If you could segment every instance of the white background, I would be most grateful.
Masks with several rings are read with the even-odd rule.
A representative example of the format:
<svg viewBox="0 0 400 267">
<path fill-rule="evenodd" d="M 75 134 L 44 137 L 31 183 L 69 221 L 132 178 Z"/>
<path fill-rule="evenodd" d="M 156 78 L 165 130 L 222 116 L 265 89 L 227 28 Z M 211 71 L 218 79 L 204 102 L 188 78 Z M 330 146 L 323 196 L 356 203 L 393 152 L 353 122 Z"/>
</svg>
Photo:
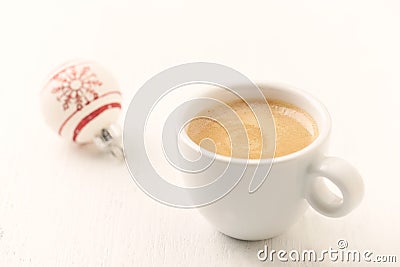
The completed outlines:
<svg viewBox="0 0 400 267">
<path fill-rule="evenodd" d="M 396 255 L 399 262 L 400 220 L 399 175 L 400 153 L 399 99 L 400 83 L 400 3 L 396 1 L 246 1 L 240 4 L 235 1 L 77 1 L 38 1 L 1 1 L 0 6 L 0 169 L 0 266 L 239 266 L 268 265 L 257 261 L 256 252 L 266 244 L 273 249 L 327 249 L 342 238 L 347 240 L 351 249 L 368 249 L 378 254 Z M 39 94 L 43 80 L 54 66 L 73 58 L 95 59 L 112 71 L 121 84 L 126 108 L 135 91 L 151 76 L 171 66 L 192 61 L 208 61 L 220 63 L 234 68 L 255 80 L 270 80 L 288 83 L 307 90 L 325 103 L 333 118 L 331 154 L 346 158 L 359 169 L 365 179 L 366 193 L 363 203 L 348 216 L 338 219 L 328 219 L 309 209 L 303 218 L 283 235 L 271 240 L 256 242 L 237 241 L 218 233 L 194 210 L 181 210 L 164 206 L 149 198 L 136 187 L 124 165 L 88 149 L 80 148 L 60 138 L 44 125 L 39 106 Z"/>
</svg>

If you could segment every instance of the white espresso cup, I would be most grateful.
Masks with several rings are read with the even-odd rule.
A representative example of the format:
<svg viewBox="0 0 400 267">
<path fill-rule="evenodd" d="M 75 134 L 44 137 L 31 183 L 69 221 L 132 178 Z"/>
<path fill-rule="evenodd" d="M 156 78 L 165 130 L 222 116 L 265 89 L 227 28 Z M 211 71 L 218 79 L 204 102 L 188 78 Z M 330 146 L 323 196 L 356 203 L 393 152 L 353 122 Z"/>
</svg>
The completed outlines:
<svg viewBox="0 0 400 267">
<path fill-rule="evenodd" d="M 246 166 L 246 170 L 240 180 L 232 190 L 223 197 L 214 202 L 199 209 L 200 213 L 214 226 L 222 233 L 235 238 L 245 240 L 260 240 L 277 236 L 286 230 L 302 216 L 309 205 L 321 214 L 330 217 L 341 217 L 353 210 L 361 202 L 364 191 L 363 181 L 357 170 L 345 160 L 339 158 L 327 156 L 329 138 L 331 130 L 331 120 L 329 114 L 324 105 L 306 92 L 291 87 L 261 82 L 258 86 L 265 98 L 280 100 L 294 105 L 302 109 L 311 115 L 317 123 L 319 134 L 313 142 L 301 150 L 281 157 L 252 160 L 228 157 L 203 151 L 202 156 L 212 157 L 213 167 L 205 172 L 197 173 L 195 179 L 189 174 L 183 174 L 183 182 L 188 186 L 196 186 L 208 184 L 230 163 L 239 167 Z M 189 158 L 197 158 L 202 149 L 188 137 L 186 132 L 182 131 L 179 138 L 181 152 Z M 249 185 L 253 179 L 252 174 L 260 164 L 269 164 L 271 168 L 264 182 L 255 192 L 249 193 Z M 338 196 L 325 181 L 326 179 L 333 183 L 340 190 L 342 197 Z M 221 99 L 227 102 L 231 100 L 228 94 Z M 259 93 L 255 92 L 254 97 L 261 98 Z M 216 97 L 211 92 L 210 97 Z M 202 109 L 209 108 L 203 105 Z"/>
</svg>

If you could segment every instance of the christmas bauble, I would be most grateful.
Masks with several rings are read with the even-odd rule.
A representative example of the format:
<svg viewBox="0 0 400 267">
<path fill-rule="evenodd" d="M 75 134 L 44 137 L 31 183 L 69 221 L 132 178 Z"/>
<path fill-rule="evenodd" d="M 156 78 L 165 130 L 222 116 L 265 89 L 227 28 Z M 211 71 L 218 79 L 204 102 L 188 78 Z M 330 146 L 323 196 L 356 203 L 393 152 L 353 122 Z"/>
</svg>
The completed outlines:
<svg viewBox="0 0 400 267">
<path fill-rule="evenodd" d="M 111 74 L 97 63 L 88 61 L 74 61 L 63 65 L 50 74 L 42 91 L 41 96 L 41 104 L 43 113 L 46 121 L 53 130 L 63 137 L 77 143 L 81 144 L 90 143 L 104 129 L 116 122 L 121 112 L 121 95 L 118 84 Z"/>
</svg>

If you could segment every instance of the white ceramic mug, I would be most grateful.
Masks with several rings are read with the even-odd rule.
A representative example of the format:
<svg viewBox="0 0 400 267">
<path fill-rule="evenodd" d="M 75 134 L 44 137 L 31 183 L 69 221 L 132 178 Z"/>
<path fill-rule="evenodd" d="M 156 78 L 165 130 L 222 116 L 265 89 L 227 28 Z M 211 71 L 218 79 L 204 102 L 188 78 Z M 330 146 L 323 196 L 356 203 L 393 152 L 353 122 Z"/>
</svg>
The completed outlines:
<svg viewBox="0 0 400 267">
<path fill-rule="evenodd" d="M 325 107 L 317 100 L 305 92 L 291 87 L 267 83 L 257 84 L 266 98 L 283 100 L 301 108 L 310 114 L 318 124 L 319 136 L 309 145 L 301 150 L 294 153 L 273 159 L 249 160 L 237 158 L 233 160 L 221 155 L 216 155 L 213 162 L 214 168 L 207 172 L 196 174 L 196 182 L 187 174 L 183 174 L 183 180 L 189 187 L 198 184 L 207 184 L 214 178 L 213 171 L 217 173 L 227 167 L 227 164 L 247 165 L 247 170 L 241 180 L 227 195 L 215 202 L 199 209 L 203 216 L 222 233 L 235 238 L 245 240 L 258 240 L 270 238 L 280 234 L 290 227 L 305 211 L 309 204 L 320 213 L 329 217 L 338 217 L 346 215 L 360 203 L 364 190 L 362 178 L 356 169 L 343 159 L 326 156 L 331 128 L 331 119 Z M 252 178 L 250 174 L 258 164 L 273 164 L 266 179 L 259 189 L 253 193 L 249 193 L 249 184 Z M 180 136 L 181 151 L 186 155 L 198 157 L 200 148 L 183 132 Z M 338 197 L 324 181 L 321 177 L 330 180 L 340 191 L 343 197 Z M 202 154 L 206 156 L 211 154 Z"/>
</svg>

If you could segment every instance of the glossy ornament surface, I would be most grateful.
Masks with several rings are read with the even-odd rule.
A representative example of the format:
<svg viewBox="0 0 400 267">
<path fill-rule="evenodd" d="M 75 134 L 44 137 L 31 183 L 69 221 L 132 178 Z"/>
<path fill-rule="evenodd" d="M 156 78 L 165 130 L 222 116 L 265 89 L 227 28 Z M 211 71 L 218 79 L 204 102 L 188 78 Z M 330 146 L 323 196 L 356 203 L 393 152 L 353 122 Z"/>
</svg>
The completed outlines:
<svg viewBox="0 0 400 267">
<path fill-rule="evenodd" d="M 118 120 L 121 112 L 121 95 L 117 81 L 114 78 L 109 72 L 97 63 L 89 61 L 73 61 L 63 65 L 50 74 L 42 91 L 41 96 L 41 106 L 46 121 L 51 128 L 63 137 L 79 144 L 83 144 L 92 142 L 96 136 L 100 134 L 102 130 L 107 128 Z"/>
</svg>

